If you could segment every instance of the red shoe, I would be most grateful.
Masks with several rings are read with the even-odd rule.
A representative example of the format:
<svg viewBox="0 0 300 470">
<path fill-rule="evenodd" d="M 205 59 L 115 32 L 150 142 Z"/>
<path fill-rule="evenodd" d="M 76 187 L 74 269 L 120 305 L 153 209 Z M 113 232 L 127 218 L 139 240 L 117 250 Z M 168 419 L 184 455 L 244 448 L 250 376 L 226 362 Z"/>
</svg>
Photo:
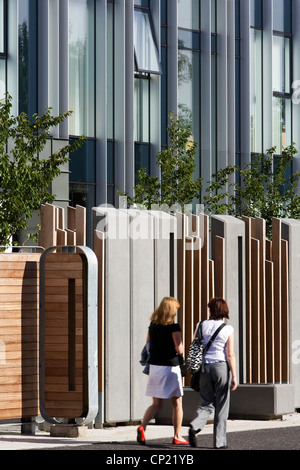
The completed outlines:
<svg viewBox="0 0 300 470">
<path fill-rule="evenodd" d="M 189 445 L 189 441 L 184 440 L 184 441 L 179 440 L 175 438 L 174 437 L 172 443 L 176 445 Z"/>
<path fill-rule="evenodd" d="M 144 429 L 142 425 L 138 427 L 137 432 L 137 442 L 142 445 L 144 445 L 146 444 L 145 435 Z"/>
</svg>

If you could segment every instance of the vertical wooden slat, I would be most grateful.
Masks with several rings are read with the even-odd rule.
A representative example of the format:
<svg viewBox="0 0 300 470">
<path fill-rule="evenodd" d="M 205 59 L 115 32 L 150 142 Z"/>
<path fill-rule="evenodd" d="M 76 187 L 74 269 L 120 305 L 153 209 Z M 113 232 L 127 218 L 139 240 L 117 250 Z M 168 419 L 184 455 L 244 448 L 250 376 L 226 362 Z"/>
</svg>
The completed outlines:
<svg viewBox="0 0 300 470">
<path fill-rule="evenodd" d="M 77 231 L 76 230 L 76 208 L 69 206 L 67 208 L 67 225 L 69 230 Z"/>
<path fill-rule="evenodd" d="M 185 256 L 186 260 L 185 281 L 185 316 L 183 338 L 183 342 L 185 350 L 185 357 L 187 357 L 188 349 L 190 345 L 193 334 L 193 328 L 194 324 L 193 317 L 193 307 L 194 283 L 194 279 L 193 252 L 193 241 L 192 237 L 186 237 L 186 246 L 190 247 L 186 251 Z"/>
<path fill-rule="evenodd" d="M 266 382 L 266 316 L 265 311 L 266 307 L 265 290 L 265 269 L 266 247 L 266 238 L 265 234 L 266 230 L 266 224 L 264 219 L 260 218 L 252 219 L 251 229 L 252 231 L 252 237 L 259 240 L 259 273 L 260 271 L 259 280 L 259 323 L 260 321 L 259 330 L 260 354 L 260 382 Z"/>
<path fill-rule="evenodd" d="M 194 259 L 194 323 L 193 328 L 195 329 L 196 325 L 201 319 L 201 239 L 197 237 L 194 237 L 194 247 L 193 251 Z"/>
<path fill-rule="evenodd" d="M 246 373 L 246 379 L 248 383 L 252 383 L 252 317 L 251 313 L 252 309 L 251 300 L 252 300 L 251 287 L 251 226 L 251 219 L 247 217 L 241 217 L 245 224 L 245 270 L 246 268 L 245 277 L 246 287 L 245 291 L 246 295 L 246 306 L 245 310 L 246 314 Z"/>
<path fill-rule="evenodd" d="M 215 297 L 215 282 L 214 284 L 215 276 L 215 268 L 214 261 L 210 259 L 209 260 L 209 277 L 208 275 L 209 283 L 209 292 L 208 301 L 214 297 Z"/>
<path fill-rule="evenodd" d="M 67 239 L 67 245 L 70 246 L 75 246 L 76 244 L 76 232 L 72 231 L 74 230 L 66 229 Z"/>
<path fill-rule="evenodd" d="M 215 272 L 215 296 L 225 298 L 225 242 L 224 238 L 215 235 L 215 254 L 214 258 Z"/>
<path fill-rule="evenodd" d="M 271 241 L 266 239 L 266 260 L 271 261 L 272 261 L 272 243 Z"/>
<path fill-rule="evenodd" d="M 200 227 L 200 220 L 199 215 L 191 214 L 189 218 L 189 235 L 193 240 L 193 280 L 194 284 L 193 291 L 193 329 L 195 329 L 196 325 L 201 319 L 201 250 Z"/>
<path fill-rule="evenodd" d="M 285 240 L 281 240 L 281 297 L 282 301 L 281 310 L 282 332 L 282 382 L 289 382 L 289 320 L 288 313 L 289 315 L 288 300 L 288 242 Z"/>
<path fill-rule="evenodd" d="M 273 383 L 275 379 L 274 372 L 274 314 L 274 280 L 273 263 L 268 260 L 265 261 L 266 275 L 266 334 L 267 356 L 267 382 Z"/>
<path fill-rule="evenodd" d="M 45 204 L 43 211 L 43 220 L 42 231 L 43 229 L 42 239 L 43 247 L 46 248 L 57 245 L 56 230 L 56 207 L 50 204 Z"/>
<path fill-rule="evenodd" d="M 209 260 L 209 217 L 203 214 L 199 214 L 200 222 L 200 236 L 202 245 L 201 252 L 201 265 L 202 269 L 201 284 L 201 303 L 202 307 L 201 310 L 202 320 L 207 319 L 209 314 L 207 305 L 209 301 L 210 294 L 209 289 L 209 277 L 210 273 Z"/>
<path fill-rule="evenodd" d="M 178 322 L 184 332 L 185 305 L 185 274 L 186 266 L 185 251 L 186 253 L 185 241 L 187 233 L 187 218 L 184 214 L 176 213 L 177 225 L 177 292 L 178 292 L 177 296 L 180 303 L 180 307 L 178 310 Z"/>
<path fill-rule="evenodd" d="M 275 342 L 274 344 L 275 366 L 275 382 L 281 382 L 282 376 L 282 335 L 281 312 L 281 242 L 281 221 L 274 218 L 272 222 L 272 256 L 274 272 L 274 338 Z"/>
<path fill-rule="evenodd" d="M 78 205 L 76 205 L 76 244 L 79 246 L 85 246 L 86 244 L 86 208 Z"/>
<path fill-rule="evenodd" d="M 57 233 L 57 245 L 60 246 L 65 246 L 67 243 L 67 235 L 66 231 L 58 228 L 56 231 Z"/>
<path fill-rule="evenodd" d="M 259 316 L 260 302 L 259 295 L 260 291 L 259 286 L 260 286 L 259 251 L 259 241 L 253 238 L 251 240 L 251 267 L 252 265 L 251 274 L 251 302 L 252 308 L 251 321 L 252 319 L 251 327 L 252 333 L 251 337 L 252 343 L 252 383 L 260 383 L 260 344 L 259 339 L 260 331 L 259 326 L 260 328 Z"/>
</svg>

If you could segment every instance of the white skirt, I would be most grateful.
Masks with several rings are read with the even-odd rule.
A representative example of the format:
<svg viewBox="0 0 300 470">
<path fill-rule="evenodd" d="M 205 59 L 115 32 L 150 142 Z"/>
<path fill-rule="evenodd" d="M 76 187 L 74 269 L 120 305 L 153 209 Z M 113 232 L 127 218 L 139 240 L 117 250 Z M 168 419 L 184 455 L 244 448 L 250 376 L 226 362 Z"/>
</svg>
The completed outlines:
<svg viewBox="0 0 300 470">
<path fill-rule="evenodd" d="M 148 381 L 146 389 L 146 396 L 150 396 L 156 398 L 167 399 L 173 397 L 178 397 L 183 396 L 182 376 L 181 375 L 180 366 L 164 366 L 154 365 L 150 364 L 150 368 L 149 372 Z"/>
</svg>

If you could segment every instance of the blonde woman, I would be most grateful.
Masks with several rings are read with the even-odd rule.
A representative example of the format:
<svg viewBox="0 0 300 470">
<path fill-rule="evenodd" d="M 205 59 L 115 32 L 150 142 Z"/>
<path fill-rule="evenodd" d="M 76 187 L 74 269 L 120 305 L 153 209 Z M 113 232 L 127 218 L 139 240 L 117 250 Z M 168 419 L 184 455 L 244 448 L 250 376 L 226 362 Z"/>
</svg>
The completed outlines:
<svg viewBox="0 0 300 470">
<path fill-rule="evenodd" d="M 178 301 L 171 297 L 164 297 L 161 302 L 158 308 L 153 312 L 147 336 L 146 343 L 150 342 L 150 355 L 149 362 L 150 366 L 148 382 L 146 390 L 146 395 L 152 397 L 153 402 L 146 411 L 141 424 L 137 431 L 137 441 L 141 444 L 145 445 L 146 441 L 145 436 L 145 430 L 150 420 L 153 419 L 162 406 L 164 399 L 171 399 L 173 409 L 172 420 L 174 431 L 173 444 L 190 444 L 181 435 L 181 428 L 183 415 L 182 404 L 183 387 L 182 386 L 182 378 L 179 363 L 179 355 L 183 355 L 183 346 L 180 325 L 174 322 L 177 310 L 180 306 Z"/>
</svg>

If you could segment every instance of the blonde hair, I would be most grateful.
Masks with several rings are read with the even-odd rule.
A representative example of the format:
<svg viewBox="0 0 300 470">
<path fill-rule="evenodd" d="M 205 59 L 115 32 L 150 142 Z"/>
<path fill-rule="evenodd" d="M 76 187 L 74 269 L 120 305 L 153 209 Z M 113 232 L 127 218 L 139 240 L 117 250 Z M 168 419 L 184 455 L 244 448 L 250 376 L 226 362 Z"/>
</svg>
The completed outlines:
<svg viewBox="0 0 300 470">
<path fill-rule="evenodd" d="M 151 322 L 155 324 L 165 325 L 174 323 L 173 322 L 176 314 L 177 309 L 180 307 L 179 301 L 172 297 L 164 297 L 161 302 L 159 306 L 153 313 L 151 317 Z"/>
</svg>

